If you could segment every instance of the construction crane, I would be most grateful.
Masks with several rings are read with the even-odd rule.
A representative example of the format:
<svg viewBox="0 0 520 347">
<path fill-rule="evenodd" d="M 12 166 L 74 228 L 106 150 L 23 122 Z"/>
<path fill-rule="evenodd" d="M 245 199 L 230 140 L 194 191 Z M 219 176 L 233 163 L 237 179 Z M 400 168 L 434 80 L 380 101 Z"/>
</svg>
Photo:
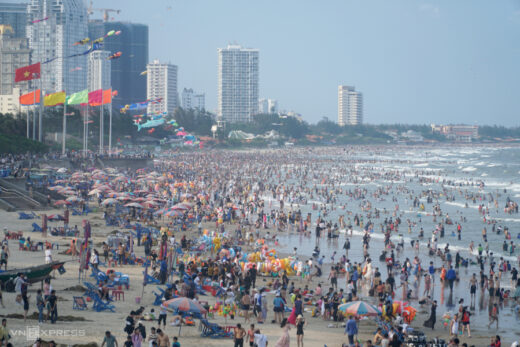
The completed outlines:
<svg viewBox="0 0 520 347">
<path fill-rule="evenodd" d="M 104 22 L 108 22 L 109 18 L 109 14 L 110 12 L 114 12 L 118 14 L 122 11 L 118 9 L 94 8 L 93 7 L 93 1 L 91 0 L 89 8 L 87 9 L 88 13 L 89 16 L 93 14 L 95 10 L 96 11 L 100 11 L 104 13 L 103 16 L 103 18 Z"/>
</svg>

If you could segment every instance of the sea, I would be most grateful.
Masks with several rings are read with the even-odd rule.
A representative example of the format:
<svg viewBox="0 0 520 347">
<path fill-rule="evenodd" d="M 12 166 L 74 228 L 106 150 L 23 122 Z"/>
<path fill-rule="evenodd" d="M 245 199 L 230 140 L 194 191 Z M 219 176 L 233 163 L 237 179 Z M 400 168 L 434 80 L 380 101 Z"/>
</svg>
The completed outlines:
<svg viewBox="0 0 520 347">
<path fill-rule="evenodd" d="M 454 260 L 456 251 L 464 258 L 475 261 L 479 244 L 485 246 L 481 231 L 486 227 L 489 251 L 498 265 L 501 257 L 519 270 L 520 240 L 520 214 L 506 213 L 504 209 L 507 199 L 520 203 L 520 146 L 455 145 L 439 147 L 383 147 L 319 152 L 311 151 L 304 156 L 311 163 L 323 163 L 316 169 L 323 174 L 306 180 L 305 184 L 310 187 L 331 189 L 340 186 L 344 194 L 336 194 L 336 202 L 331 204 L 315 195 L 305 201 L 284 201 L 285 209 L 300 210 L 304 216 L 310 213 L 313 219 L 309 237 L 297 232 L 281 232 L 277 234 L 281 251 L 291 255 L 296 247 L 299 259 L 308 259 L 317 245 L 326 262 L 332 263 L 331 257 L 336 251 L 335 262 L 344 254 L 343 244 L 348 236 L 351 240 L 351 249 L 347 257 L 353 262 L 363 261 L 362 241 L 363 227 L 354 227 L 352 236 L 341 229 L 339 239 L 329 239 L 325 236 L 317 240 L 314 232 L 316 217 L 321 216 L 327 221 L 337 223 L 340 216 L 352 221 L 355 214 L 362 216 L 365 225 L 369 219 L 374 224 L 369 251 L 374 267 L 378 267 L 386 279 L 386 265 L 378 259 L 384 247 L 380 225 L 384 219 L 400 217 L 402 222 L 398 232 L 393 232 L 392 241 L 396 244 L 401 236 L 406 247 L 398 256 L 402 263 L 407 256 L 411 261 L 416 254 L 411 245 L 412 240 L 420 242 L 419 255 L 423 269 L 428 267 L 431 260 L 438 269 L 442 264 L 441 258 L 428 254 L 427 243 L 442 217 L 433 218 L 433 205 L 439 204 L 444 218 L 448 215 L 454 224 L 445 226 L 445 236 L 438 239 L 437 247 L 443 249 L 448 244 Z M 479 278 L 480 267 L 471 262 L 468 267 L 459 268 L 460 279 L 451 295 L 448 288 L 441 289 L 437 272 L 433 297 L 440 303 L 437 310 L 438 328 L 445 329 L 442 315 L 457 312 L 459 299 L 464 299 L 464 305 L 471 306 L 472 313 L 471 322 L 482 332 L 501 335 L 504 341 L 512 342 L 519 339 L 520 329 L 510 329 L 520 324 L 514 303 L 509 299 L 500 309 L 499 331 L 487 328 L 489 307 L 488 293 L 478 290 L 476 305 L 470 305 L 469 288 L 469 278 L 475 272 Z M 491 220 L 496 222 L 495 229 L 508 229 L 516 246 L 516 251 L 512 255 L 503 250 L 504 232 L 498 233 L 492 232 Z M 356 189 L 366 189 L 365 199 L 354 199 L 344 193 Z M 514 292 L 509 273 L 502 275 L 501 287 Z M 278 197 L 263 196 L 270 208 L 276 209 L 280 206 Z M 429 203 L 423 193 L 429 190 L 443 194 Z M 367 211 L 361 210 L 368 200 L 371 204 L 371 218 L 367 218 Z M 424 206 L 424 210 L 413 206 L 413 199 L 416 195 Z M 295 168 L 290 164 L 280 166 L 283 173 L 289 173 Z M 399 179 L 389 179 L 380 173 L 399 173 Z M 456 223 L 462 226 L 461 240 L 456 236 Z M 485 216 L 479 212 L 479 205 L 489 209 L 489 213 Z M 372 196 L 382 189 L 389 191 L 388 195 Z M 374 218 L 374 208 L 380 210 L 380 218 Z M 429 337 L 434 337 L 436 333 L 424 328 Z M 324 271 L 323 283 L 327 284 L 328 271 Z M 467 195 L 478 195 L 476 199 L 465 200 Z M 418 238 L 420 228 L 424 229 L 424 238 Z M 471 241 L 475 244 L 472 254 L 468 248 Z M 489 196 L 497 200 L 498 208 L 490 201 Z M 396 299 L 401 299 L 401 290 L 396 290 Z M 348 169 L 339 171 L 342 161 Z M 408 220 L 413 226 L 408 233 Z M 340 287 L 345 288 L 345 283 L 340 279 Z M 489 262 L 484 271 L 489 273 Z M 421 285 L 419 298 L 424 290 Z M 419 306 L 413 300 L 412 306 Z"/>
</svg>

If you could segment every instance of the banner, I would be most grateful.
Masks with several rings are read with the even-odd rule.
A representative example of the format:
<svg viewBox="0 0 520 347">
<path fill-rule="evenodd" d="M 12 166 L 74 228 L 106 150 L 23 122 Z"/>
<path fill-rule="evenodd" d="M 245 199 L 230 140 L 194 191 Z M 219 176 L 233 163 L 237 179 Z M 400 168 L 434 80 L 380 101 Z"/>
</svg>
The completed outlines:
<svg viewBox="0 0 520 347">
<path fill-rule="evenodd" d="M 15 70 L 15 82 L 28 81 L 28 80 L 39 79 L 40 77 L 40 63 L 36 63 L 31 65 L 19 68 Z"/>
<path fill-rule="evenodd" d="M 88 102 L 90 106 L 97 106 L 101 105 L 102 100 L 103 90 L 101 89 L 99 89 L 88 93 Z"/>
<path fill-rule="evenodd" d="M 73 94 L 66 97 L 66 104 L 69 105 L 86 104 L 88 101 L 88 90 L 86 89 L 79 92 Z"/>
<path fill-rule="evenodd" d="M 23 95 L 22 94 L 19 98 L 20 105 L 28 106 L 30 105 L 39 104 L 40 102 L 40 89 L 37 90 Z"/>
<path fill-rule="evenodd" d="M 66 93 L 62 91 L 44 96 L 44 106 L 52 106 L 61 105 L 65 103 L 66 99 Z"/>
</svg>

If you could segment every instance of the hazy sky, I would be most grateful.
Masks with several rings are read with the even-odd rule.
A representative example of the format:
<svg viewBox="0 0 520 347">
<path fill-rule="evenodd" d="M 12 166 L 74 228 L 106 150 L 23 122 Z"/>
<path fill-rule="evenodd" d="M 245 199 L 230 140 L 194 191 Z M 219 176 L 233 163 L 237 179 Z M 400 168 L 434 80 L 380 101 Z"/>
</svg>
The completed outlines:
<svg viewBox="0 0 520 347">
<path fill-rule="evenodd" d="M 281 109 L 299 111 L 308 122 L 315 122 L 325 116 L 337 120 L 337 88 L 339 84 L 352 85 L 364 93 L 364 115 L 366 123 L 427 123 L 436 122 L 520 125 L 520 0 L 273 0 L 94 0 L 94 6 L 122 9 L 115 19 L 149 24 L 150 33 L 150 60 L 157 59 L 179 65 L 179 93 L 186 86 L 205 93 L 208 110 L 215 110 L 217 103 L 217 48 L 233 43 L 260 49 L 260 97 L 277 99 Z"/>
</svg>

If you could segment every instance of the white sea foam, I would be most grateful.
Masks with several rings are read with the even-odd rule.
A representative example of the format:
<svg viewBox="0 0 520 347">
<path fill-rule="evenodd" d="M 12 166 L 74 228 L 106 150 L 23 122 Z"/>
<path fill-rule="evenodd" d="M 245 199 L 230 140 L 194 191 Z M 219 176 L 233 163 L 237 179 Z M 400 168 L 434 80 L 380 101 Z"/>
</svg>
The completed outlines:
<svg viewBox="0 0 520 347">
<path fill-rule="evenodd" d="M 477 170 L 477 168 L 470 166 L 469 167 L 463 168 L 462 171 L 465 172 L 473 172 Z"/>
</svg>

